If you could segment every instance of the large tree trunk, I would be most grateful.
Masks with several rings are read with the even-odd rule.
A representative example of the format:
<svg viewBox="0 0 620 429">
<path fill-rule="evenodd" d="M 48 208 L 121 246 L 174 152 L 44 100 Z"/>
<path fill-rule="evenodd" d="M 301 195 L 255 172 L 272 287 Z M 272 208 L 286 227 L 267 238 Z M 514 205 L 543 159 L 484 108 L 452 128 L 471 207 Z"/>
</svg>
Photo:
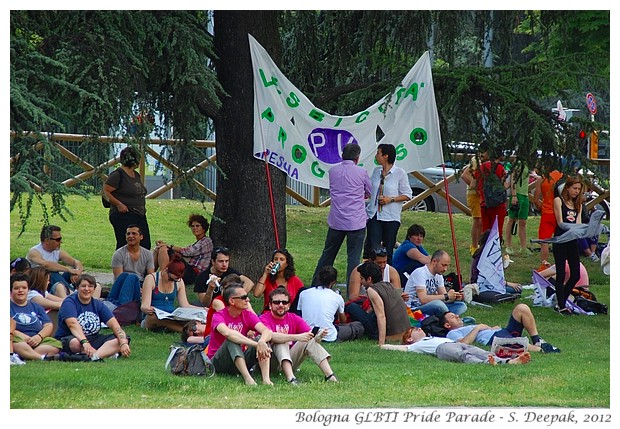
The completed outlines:
<svg viewBox="0 0 620 429">
<path fill-rule="evenodd" d="M 281 49 L 277 23 L 278 11 L 215 11 L 214 18 L 215 47 L 218 58 L 215 64 L 219 81 L 229 96 L 224 99 L 216 124 L 216 141 L 217 163 L 227 177 L 217 174 L 217 199 L 215 206 L 211 234 L 215 246 L 227 246 L 231 251 L 231 266 L 256 281 L 276 246 L 276 240 L 265 163 L 253 158 L 253 77 L 248 38 L 248 33 L 252 34 L 268 51 L 277 64 L 281 59 Z M 273 192 L 280 248 L 286 246 L 285 174 L 274 168 L 270 168 L 271 182 Z"/>
</svg>

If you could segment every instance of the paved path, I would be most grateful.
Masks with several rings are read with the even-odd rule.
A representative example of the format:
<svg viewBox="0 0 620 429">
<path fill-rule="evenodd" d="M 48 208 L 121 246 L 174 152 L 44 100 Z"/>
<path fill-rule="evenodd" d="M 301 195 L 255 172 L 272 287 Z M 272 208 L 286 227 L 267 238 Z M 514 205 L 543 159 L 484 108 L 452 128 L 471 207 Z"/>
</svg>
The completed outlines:
<svg viewBox="0 0 620 429">
<path fill-rule="evenodd" d="M 113 283 L 114 278 L 112 272 L 88 272 L 88 271 L 85 273 L 93 275 L 97 281 L 99 283 L 105 286 L 106 285 L 111 286 Z"/>
</svg>

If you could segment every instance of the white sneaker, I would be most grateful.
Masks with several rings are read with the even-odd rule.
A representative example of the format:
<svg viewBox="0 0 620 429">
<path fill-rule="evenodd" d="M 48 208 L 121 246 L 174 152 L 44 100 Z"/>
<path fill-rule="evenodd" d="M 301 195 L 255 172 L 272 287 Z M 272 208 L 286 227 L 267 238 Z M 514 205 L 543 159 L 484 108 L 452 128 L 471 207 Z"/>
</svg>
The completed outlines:
<svg viewBox="0 0 620 429">
<path fill-rule="evenodd" d="M 595 254 L 597 253 L 592 253 L 590 256 L 591 261 L 596 262 L 600 261 L 599 260 L 599 257 Z"/>
<path fill-rule="evenodd" d="M 14 353 L 10 355 L 10 364 L 13 365 L 24 365 L 27 363 L 20 358 L 18 354 Z"/>
</svg>

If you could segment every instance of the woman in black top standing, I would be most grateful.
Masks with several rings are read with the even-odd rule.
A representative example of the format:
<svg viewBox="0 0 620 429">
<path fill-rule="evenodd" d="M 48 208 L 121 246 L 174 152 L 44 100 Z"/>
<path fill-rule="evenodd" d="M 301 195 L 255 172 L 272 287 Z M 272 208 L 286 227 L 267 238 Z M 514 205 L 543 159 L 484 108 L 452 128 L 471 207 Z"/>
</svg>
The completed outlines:
<svg viewBox="0 0 620 429">
<path fill-rule="evenodd" d="M 566 308 L 566 301 L 573 289 L 579 279 L 580 269 L 580 255 L 577 239 L 566 242 L 553 244 L 553 251 L 557 273 L 556 276 L 556 295 L 558 303 L 558 310 L 561 315 L 572 315 L 571 311 Z M 563 188 L 560 193 L 554 200 L 554 212 L 557 224 L 554 236 L 558 236 L 565 232 L 559 225 L 563 223 L 581 224 L 581 214 L 584 197 L 584 188 L 582 180 L 580 176 L 569 176 L 566 181 Z M 570 272 L 570 276 L 566 284 L 564 283 L 566 274 L 565 269 L 566 261 L 568 261 Z"/>
<path fill-rule="evenodd" d="M 138 225 L 143 235 L 140 245 L 145 248 L 150 250 L 151 246 L 150 232 L 146 215 L 146 208 L 145 197 L 148 191 L 141 181 L 140 174 L 136 171 L 141 157 L 136 148 L 129 146 L 121 151 L 120 156 L 121 166 L 110 174 L 103 187 L 104 194 L 110 202 L 109 220 L 114 229 L 116 240 L 116 250 L 126 244 L 125 234 L 128 225 Z"/>
</svg>

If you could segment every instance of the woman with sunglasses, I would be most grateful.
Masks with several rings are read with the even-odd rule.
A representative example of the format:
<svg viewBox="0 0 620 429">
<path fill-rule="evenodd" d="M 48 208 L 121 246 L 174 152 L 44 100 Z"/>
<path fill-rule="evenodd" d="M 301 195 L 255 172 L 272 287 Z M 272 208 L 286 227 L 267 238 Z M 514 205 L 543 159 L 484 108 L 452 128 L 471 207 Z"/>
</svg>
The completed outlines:
<svg viewBox="0 0 620 429">
<path fill-rule="evenodd" d="M 269 311 L 269 296 L 270 292 L 280 286 L 284 286 L 290 294 L 291 302 L 294 302 L 299 291 L 304 287 L 303 283 L 299 277 L 295 275 L 294 259 L 287 249 L 276 249 L 272 254 L 271 261 L 266 265 L 263 273 L 257 282 L 253 292 L 255 297 L 259 297 L 263 294 L 264 300 L 263 312 Z M 292 309 L 291 312 L 296 312 L 296 309 Z"/>
<path fill-rule="evenodd" d="M 202 307 L 197 307 L 190 304 L 187 297 L 185 285 L 182 278 L 185 267 L 185 265 L 178 255 L 174 255 L 168 265 L 159 271 L 146 276 L 142 288 L 142 294 L 141 311 L 146 315 L 141 324 L 142 327 L 148 330 L 160 330 L 164 329 L 175 332 L 182 332 L 183 327 L 187 320 L 161 319 L 156 315 L 156 309 L 162 310 L 168 313 L 173 313 L 175 309 L 175 301 L 178 301 L 179 307 L 186 308 L 205 309 Z"/>
</svg>

